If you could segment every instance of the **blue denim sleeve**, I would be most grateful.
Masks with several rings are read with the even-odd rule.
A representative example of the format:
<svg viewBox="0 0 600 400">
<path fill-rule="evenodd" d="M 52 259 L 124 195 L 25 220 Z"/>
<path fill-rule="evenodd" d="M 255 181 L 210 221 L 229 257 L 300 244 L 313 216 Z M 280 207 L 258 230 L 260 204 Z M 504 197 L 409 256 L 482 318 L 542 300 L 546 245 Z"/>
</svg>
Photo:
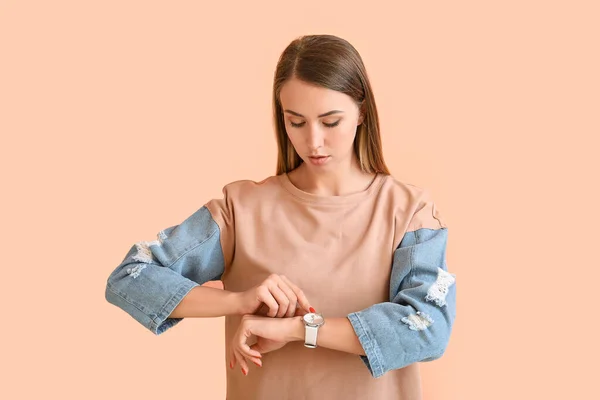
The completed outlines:
<svg viewBox="0 0 600 400">
<path fill-rule="evenodd" d="M 126 255 L 124 259 L 108 277 L 106 286 L 105 295 L 107 301 L 123 310 L 153 333 L 159 335 L 180 322 L 183 318 L 167 318 L 170 314 L 192 288 L 212 280 L 220 279 L 224 271 L 224 258 L 220 242 L 220 229 L 205 205 L 179 225 L 173 226 L 159 232 L 156 240 L 150 242 L 146 241 L 135 243 Z"/>
<path fill-rule="evenodd" d="M 366 309 L 349 314 L 348 317 L 365 351 L 366 356 L 360 356 L 374 378 L 380 377 L 390 370 L 402 368 L 415 362 L 432 361 L 442 356 L 448 343 L 456 313 L 455 309 L 456 295 L 455 275 L 448 272 L 445 258 L 447 238 L 447 226 L 434 229 L 422 228 L 406 233 L 394 253 L 390 284 L 390 301 L 373 305 Z"/>
</svg>

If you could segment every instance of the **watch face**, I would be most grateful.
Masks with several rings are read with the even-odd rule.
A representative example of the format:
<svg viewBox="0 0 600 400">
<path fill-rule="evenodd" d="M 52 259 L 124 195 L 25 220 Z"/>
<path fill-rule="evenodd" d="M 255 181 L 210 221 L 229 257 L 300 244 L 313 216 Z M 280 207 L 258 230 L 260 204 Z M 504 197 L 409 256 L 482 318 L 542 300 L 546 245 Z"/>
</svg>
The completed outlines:
<svg viewBox="0 0 600 400">
<path fill-rule="evenodd" d="M 314 313 L 309 313 L 304 315 L 304 321 L 309 324 L 313 325 L 317 325 L 322 324 L 324 320 L 322 316 L 322 315 Z"/>
</svg>

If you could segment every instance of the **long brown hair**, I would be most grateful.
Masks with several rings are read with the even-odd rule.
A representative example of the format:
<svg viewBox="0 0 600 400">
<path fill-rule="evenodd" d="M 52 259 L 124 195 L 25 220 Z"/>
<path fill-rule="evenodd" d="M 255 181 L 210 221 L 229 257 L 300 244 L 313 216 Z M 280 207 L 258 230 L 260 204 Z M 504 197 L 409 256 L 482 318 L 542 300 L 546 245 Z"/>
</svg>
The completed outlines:
<svg viewBox="0 0 600 400">
<path fill-rule="evenodd" d="M 363 171 L 371 173 L 375 172 L 389 175 L 389 171 L 384 161 L 383 157 L 378 116 L 374 95 L 360 54 L 347 40 L 331 35 L 306 35 L 295 39 L 288 45 L 279 58 L 274 75 L 273 94 L 273 103 L 274 121 L 278 148 L 277 175 L 293 170 L 301 164 L 302 160 L 295 150 L 286 133 L 283 111 L 280 100 L 280 90 L 285 82 L 294 77 L 305 82 L 341 92 L 353 98 L 364 116 L 363 122 L 359 125 L 354 142 L 354 150 Z"/>
</svg>

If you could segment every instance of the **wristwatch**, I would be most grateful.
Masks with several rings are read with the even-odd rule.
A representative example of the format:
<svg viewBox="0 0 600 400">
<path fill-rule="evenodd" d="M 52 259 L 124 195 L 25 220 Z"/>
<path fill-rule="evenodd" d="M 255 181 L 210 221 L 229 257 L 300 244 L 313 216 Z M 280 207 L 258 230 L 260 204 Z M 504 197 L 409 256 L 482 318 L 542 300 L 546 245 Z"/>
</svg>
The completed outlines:
<svg viewBox="0 0 600 400">
<path fill-rule="evenodd" d="M 322 314 L 312 313 L 308 313 L 303 316 L 303 320 L 305 325 L 305 341 L 304 346 L 310 348 L 317 348 L 317 338 L 318 330 L 325 322 L 324 318 Z"/>
</svg>

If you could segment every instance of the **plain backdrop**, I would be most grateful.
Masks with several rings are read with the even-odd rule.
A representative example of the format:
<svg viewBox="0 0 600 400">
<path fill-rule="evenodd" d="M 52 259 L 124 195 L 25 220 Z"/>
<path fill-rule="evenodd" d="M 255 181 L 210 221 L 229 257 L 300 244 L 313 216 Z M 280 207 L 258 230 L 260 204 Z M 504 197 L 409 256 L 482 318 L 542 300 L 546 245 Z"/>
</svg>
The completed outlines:
<svg viewBox="0 0 600 400">
<path fill-rule="evenodd" d="M 0 1 L 0 111 L 2 195 L 1 353 L 0 396 L 6 399 L 224 399 L 225 388 L 224 319 L 188 319 L 158 338 L 104 299 L 106 279 L 135 241 L 155 239 L 158 230 L 181 222 L 211 198 L 220 197 L 223 185 L 238 179 L 260 180 L 275 173 L 276 149 L 271 112 L 272 76 L 279 55 L 291 40 L 303 34 L 328 33 L 348 39 L 363 56 L 376 96 L 386 160 L 396 179 L 429 189 L 449 227 L 447 261 L 459 284 L 456 326 L 445 356 L 422 366 L 425 399 L 464 400 L 598 398 L 598 235 L 600 100 L 600 9 L 596 1 L 460 1 L 446 2 L 336 1 L 268 2 L 46 1 L 4 1 Z"/>
</svg>

